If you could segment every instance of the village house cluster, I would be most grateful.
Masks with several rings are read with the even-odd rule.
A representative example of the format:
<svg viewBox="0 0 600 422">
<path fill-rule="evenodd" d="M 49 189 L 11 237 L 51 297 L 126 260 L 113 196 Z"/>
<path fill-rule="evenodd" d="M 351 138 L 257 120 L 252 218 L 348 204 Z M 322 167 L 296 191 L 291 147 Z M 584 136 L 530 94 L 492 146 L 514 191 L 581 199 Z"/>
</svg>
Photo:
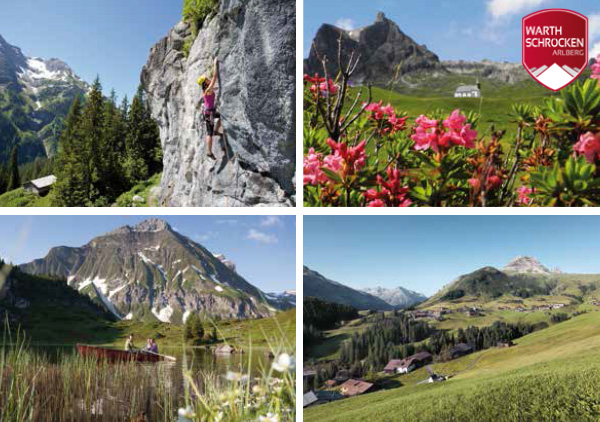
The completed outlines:
<svg viewBox="0 0 600 422">
<path fill-rule="evenodd" d="M 409 315 L 416 319 L 421 318 L 430 318 L 438 320 L 443 320 L 443 316 L 454 313 L 463 313 L 468 316 L 473 317 L 482 315 L 484 309 L 476 307 L 463 307 L 455 309 L 450 309 L 443 307 L 433 310 L 418 310 L 410 311 Z"/>
<path fill-rule="evenodd" d="M 557 304 L 534 305 L 528 308 L 521 306 L 515 308 L 507 306 L 500 306 L 497 310 L 508 310 L 520 312 L 548 311 L 563 308 L 567 305 L 563 303 L 555 303 Z"/>
</svg>

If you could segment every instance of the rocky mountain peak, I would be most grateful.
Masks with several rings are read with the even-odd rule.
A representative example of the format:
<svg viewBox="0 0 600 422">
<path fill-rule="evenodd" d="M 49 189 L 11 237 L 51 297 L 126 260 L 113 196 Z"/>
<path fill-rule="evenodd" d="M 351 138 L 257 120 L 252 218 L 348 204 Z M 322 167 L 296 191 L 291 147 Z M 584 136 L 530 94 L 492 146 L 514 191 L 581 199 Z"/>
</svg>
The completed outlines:
<svg viewBox="0 0 600 422">
<path fill-rule="evenodd" d="M 377 23 L 379 22 L 383 22 L 387 20 L 387 19 L 384 13 L 384 12 L 379 11 L 381 12 L 378 12 L 375 22 Z"/>
<path fill-rule="evenodd" d="M 170 225 L 166 221 L 159 219 L 155 218 L 151 218 L 143 221 L 133 227 L 133 231 L 141 231 L 156 232 L 166 230 L 172 230 Z"/>
<path fill-rule="evenodd" d="M 536 258 L 528 256 L 518 256 L 509 262 L 503 269 L 504 272 L 508 272 L 530 274 L 550 274 L 551 272 L 548 268 L 541 264 Z"/>
<path fill-rule="evenodd" d="M 383 12 L 379 12 L 373 24 L 359 29 L 346 30 L 327 24 L 322 25 L 315 36 L 308 59 L 305 62 L 305 73 L 311 74 L 318 73 L 323 74 L 323 66 L 318 57 L 327 58 L 327 70 L 330 75 L 338 74 L 338 51 L 340 38 L 342 47 L 342 61 L 347 64 L 353 52 L 355 57 L 360 57 L 356 70 L 352 77 L 354 83 L 359 84 L 369 83 L 385 85 L 394 77 L 397 69 L 403 74 L 414 71 L 427 70 L 443 70 L 438 57 L 424 46 L 417 43 L 411 38 L 402 32 L 395 22 L 387 18 Z"/>
</svg>

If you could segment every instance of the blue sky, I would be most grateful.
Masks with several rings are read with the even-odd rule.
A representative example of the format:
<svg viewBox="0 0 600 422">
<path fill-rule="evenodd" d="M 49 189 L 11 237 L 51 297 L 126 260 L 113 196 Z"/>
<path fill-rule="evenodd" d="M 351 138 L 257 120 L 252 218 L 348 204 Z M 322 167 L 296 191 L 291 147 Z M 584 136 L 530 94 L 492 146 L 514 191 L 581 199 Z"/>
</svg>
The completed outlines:
<svg viewBox="0 0 600 422">
<path fill-rule="evenodd" d="M 371 24 L 375 19 L 378 11 L 383 11 L 387 17 L 396 22 L 404 33 L 410 36 L 419 44 L 424 44 L 443 60 L 455 59 L 474 60 L 488 59 L 492 60 L 517 62 L 521 62 L 521 18 L 534 11 L 549 8 L 564 8 L 573 10 L 588 16 L 590 23 L 590 45 L 595 54 L 600 54 L 600 2 L 596 0 L 437 0 L 423 1 L 391 0 L 304 0 L 304 57 L 308 55 L 312 40 L 321 24 L 328 23 L 349 29 L 357 28 Z"/>
<path fill-rule="evenodd" d="M 266 292 L 279 292 L 289 289 L 295 289 L 296 269 L 296 228 L 294 216 L 160 216 L 180 233 L 185 235 L 204 246 L 213 253 L 221 253 L 236 263 L 238 273 L 251 283 Z M 89 242 L 92 238 L 124 225 L 134 225 L 150 217 L 146 216 L 0 216 L 0 238 L 4 240 L 0 245 L 0 257 L 15 263 L 23 263 L 45 256 L 50 248 L 56 246 L 81 246 Z"/>
<path fill-rule="evenodd" d="M 430 295 L 460 275 L 468 273 L 484 266 L 502 267 L 516 256 L 525 255 L 536 257 L 549 268 L 559 268 L 566 273 L 600 273 L 600 216 L 304 216 L 304 264 L 331 279 L 355 288 L 380 286 L 389 287 L 401 286 Z"/>
<path fill-rule="evenodd" d="M 148 57 L 150 48 L 164 36 L 180 20 L 183 0 L 2 0 L 0 19 L 0 33 L 9 43 L 20 47 L 27 56 L 47 58 L 55 57 L 64 61 L 83 79 L 90 82 L 99 74 L 107 95 L 113 87 L 119 96 L 135 94 L 142 68 Z"/>
</svg>

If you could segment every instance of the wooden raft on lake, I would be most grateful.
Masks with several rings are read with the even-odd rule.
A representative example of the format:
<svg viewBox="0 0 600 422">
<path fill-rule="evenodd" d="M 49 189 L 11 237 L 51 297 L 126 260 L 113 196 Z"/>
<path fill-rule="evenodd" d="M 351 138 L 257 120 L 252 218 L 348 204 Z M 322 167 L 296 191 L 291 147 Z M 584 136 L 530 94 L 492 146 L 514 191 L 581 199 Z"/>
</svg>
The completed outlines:
<svg viewBox="0 0 600 422">
<path fill-rule="evenodd" d="M 125 362 L 129 361 L 144 362 L 157 362 L 166 360 L 175 361 L 176 359 L 170 356 L 162 355 L 146 351 L 141 351 L 133 352 L 87 345 L 77 344 L 76 347 L 79 354 L 85 357 L 94 357 L 99 360 L 105 360 L 111 362 Z"/>
</svg>

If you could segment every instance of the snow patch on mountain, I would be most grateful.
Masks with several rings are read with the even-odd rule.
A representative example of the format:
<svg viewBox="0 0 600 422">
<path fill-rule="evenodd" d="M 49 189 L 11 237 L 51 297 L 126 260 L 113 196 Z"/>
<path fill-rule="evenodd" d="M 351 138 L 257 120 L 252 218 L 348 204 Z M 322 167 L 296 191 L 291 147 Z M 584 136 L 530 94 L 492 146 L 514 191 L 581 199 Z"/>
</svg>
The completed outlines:
<svg viewBox="0 0 600 422">
<path fill-rule="evenodd" d="M 162 322 L 169 323 L 171 322 L 171 318 L 173 314 L 173 310 L 170 305 L 168 305 L 164 308 L 163 308 L 159 311 L 157 307 L 152 308 L 152 313 Z"/>
</svg>

